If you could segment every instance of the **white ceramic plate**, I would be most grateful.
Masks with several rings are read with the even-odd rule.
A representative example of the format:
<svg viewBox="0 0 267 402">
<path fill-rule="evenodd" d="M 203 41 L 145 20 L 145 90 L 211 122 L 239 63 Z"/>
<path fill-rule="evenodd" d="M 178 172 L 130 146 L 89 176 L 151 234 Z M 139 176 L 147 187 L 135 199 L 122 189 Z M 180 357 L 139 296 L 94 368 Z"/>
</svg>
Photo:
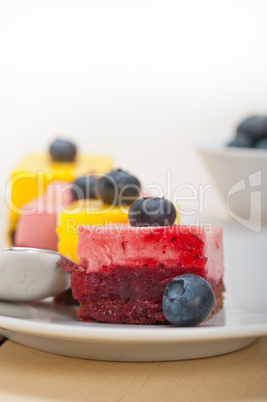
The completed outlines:
<svg viewBox="0 0 267 402">
<path fill-rule="evenodd" d="M 5 336 L 19 343 L 45 351 L 68 356 L 89 359 L 120 361 L 155 361 L 189 359 L 207 357 L 231 352 L 242 348 L 250 344 L 260 336 L 267 334 L 267 314 L 242 311 L 227 307 L 205 323 L 197 327 L 189 328 L 179 328 L 172 326 L 152 326 L 118 325 L 95 323 L 83 323 L 78 321 L 76 317 L 77 307 L 55 305 L 49 300 L 38 303 L 25 304 L 0 302 L 0 333 Z"/>
</svg>

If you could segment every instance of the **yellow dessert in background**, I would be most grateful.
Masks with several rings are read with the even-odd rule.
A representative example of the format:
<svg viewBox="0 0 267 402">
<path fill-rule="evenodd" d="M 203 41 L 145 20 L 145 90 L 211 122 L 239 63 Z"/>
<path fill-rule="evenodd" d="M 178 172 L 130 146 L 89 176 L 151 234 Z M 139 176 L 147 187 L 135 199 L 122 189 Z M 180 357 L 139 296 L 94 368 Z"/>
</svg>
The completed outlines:
<svg viewBox="0 0 267 402">
<path fill-rule="evenodd" d="M 75 202 L 68 208 L 59 214 L 57 230 L 59 240 L 58 247 L 58 251 L 68 257 L 77 262 L 78 262 L 77 250 L 78 240 L 78 226 L 96 225 L 101 226 L 111 224 L 128 224 L 128 214 L 129 206 L 122 207 L 103 204 L 102 200 L 96 200 L 80 200 Z"/>
<path fill-rule="evenodd" d="M 89 155 L 77 154 L 74 162 L 57 162 L 52 159 L 50 153 L 34 153 L 28 155 L 14 170 L 11 175 L 11 196 L 9 208 L 10 208 L 10 231 L 14 232 L 19 217 L 20 209 L 22 206 L 43 194 L 49 184 L 54 181 L 72 181 L 81 176 L 87 174 L 104 174 L 111 170 L 113 164 L 110 157 L 99 155 Z"/>
</svg>

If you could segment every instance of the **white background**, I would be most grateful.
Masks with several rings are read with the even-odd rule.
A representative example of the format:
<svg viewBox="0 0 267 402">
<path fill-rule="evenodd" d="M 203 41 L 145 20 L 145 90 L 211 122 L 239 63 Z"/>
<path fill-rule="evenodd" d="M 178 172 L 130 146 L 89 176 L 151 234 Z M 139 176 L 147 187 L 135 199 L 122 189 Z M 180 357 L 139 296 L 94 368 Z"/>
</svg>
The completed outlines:
<svg viewBox="0 0 267 402">
<path fill-rule="evenodd" d="M 247 115 L 267 112 L 267 2 L 263 0 L 191 0 L 187 1 L 107 0 L 37 0 L 0 0 L 0 131 L 1 135 L 0 160 L 0 193 L 4 193 L 7 180 L 12 167 L 29 151 L 41 151 L 47 148 L 51 140 L 59 135 L 75 140 L 82 151 L 113 154 L 117 166 L 135 173 L 145 184 L 158 183 L 166 189 L 166 170 L 172 171 L 172 188 L 184 183 L 195 185 L 211 183 L 211 178 L 194 149 L 195 145 L 207 139 L 229 139 L 237 123 Z M 224 207 L 214 189 L 207 193 L 206 208 L 217 210 Z"/>
</svg>

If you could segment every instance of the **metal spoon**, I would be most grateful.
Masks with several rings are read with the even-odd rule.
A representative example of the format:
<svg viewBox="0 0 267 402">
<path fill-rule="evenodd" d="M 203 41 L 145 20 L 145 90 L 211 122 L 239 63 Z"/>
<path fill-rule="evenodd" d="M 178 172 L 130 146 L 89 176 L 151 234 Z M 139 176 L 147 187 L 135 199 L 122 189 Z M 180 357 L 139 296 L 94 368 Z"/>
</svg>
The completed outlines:
<svg viewBox="0 0 267 402">
<path fill-rule="evenodd" d="M 69 288 L 70 277 L 70 273 L 78 265 L 59 253 L 55 251 L 41 249 L 12 247 L 8 248 L 0 249 L 0 300 L 20 302 L 39 300 L 51 296 L 55 296 Z M 70 272 L 65 272 L 60 268 L 64 266 Z"/>
</svg>

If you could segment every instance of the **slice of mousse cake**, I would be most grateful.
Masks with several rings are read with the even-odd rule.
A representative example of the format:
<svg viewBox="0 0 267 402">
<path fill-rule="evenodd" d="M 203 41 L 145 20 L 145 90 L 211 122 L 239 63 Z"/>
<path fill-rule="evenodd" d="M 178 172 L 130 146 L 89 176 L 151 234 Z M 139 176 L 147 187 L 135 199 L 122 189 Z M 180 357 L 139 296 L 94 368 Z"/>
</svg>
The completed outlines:
<svg viewBox="0 0 267 402">
<path fill-rule="evenodd" d="M 167 320 L 163 312 L 162 300 L 165 289 L 176 278 L 184 274 L 188 276 L 193 284 L 192 279 L 202 277 L 212 293 L 215 301 L 208 307 L 205 319 L 211 314 L 217 312 L 223 305 L 223 276 L 224 270 L 222 232 L 222 227 L 213 227 L 208 230 L 200 226 L 175 225 L 176 212 L 173 204 L 164 199 L 145 198 L 136 200 L 131 206 L 129 212 L 129 219 L 130 225 L 114 225 L 99 227 L 95 226 L 79 227 L 79 234 L 78 253 L 80 266 L 71 273 L 71 287 L 74 298 L 78 300 L 80 307 L 78 314 L 79 320 L 115 323 L 140 324 L 165 324 L 173 321 Z M 190 304 L 199 303 L 198 294 L 194 300 L 189 294 Z"/>
</svg>

